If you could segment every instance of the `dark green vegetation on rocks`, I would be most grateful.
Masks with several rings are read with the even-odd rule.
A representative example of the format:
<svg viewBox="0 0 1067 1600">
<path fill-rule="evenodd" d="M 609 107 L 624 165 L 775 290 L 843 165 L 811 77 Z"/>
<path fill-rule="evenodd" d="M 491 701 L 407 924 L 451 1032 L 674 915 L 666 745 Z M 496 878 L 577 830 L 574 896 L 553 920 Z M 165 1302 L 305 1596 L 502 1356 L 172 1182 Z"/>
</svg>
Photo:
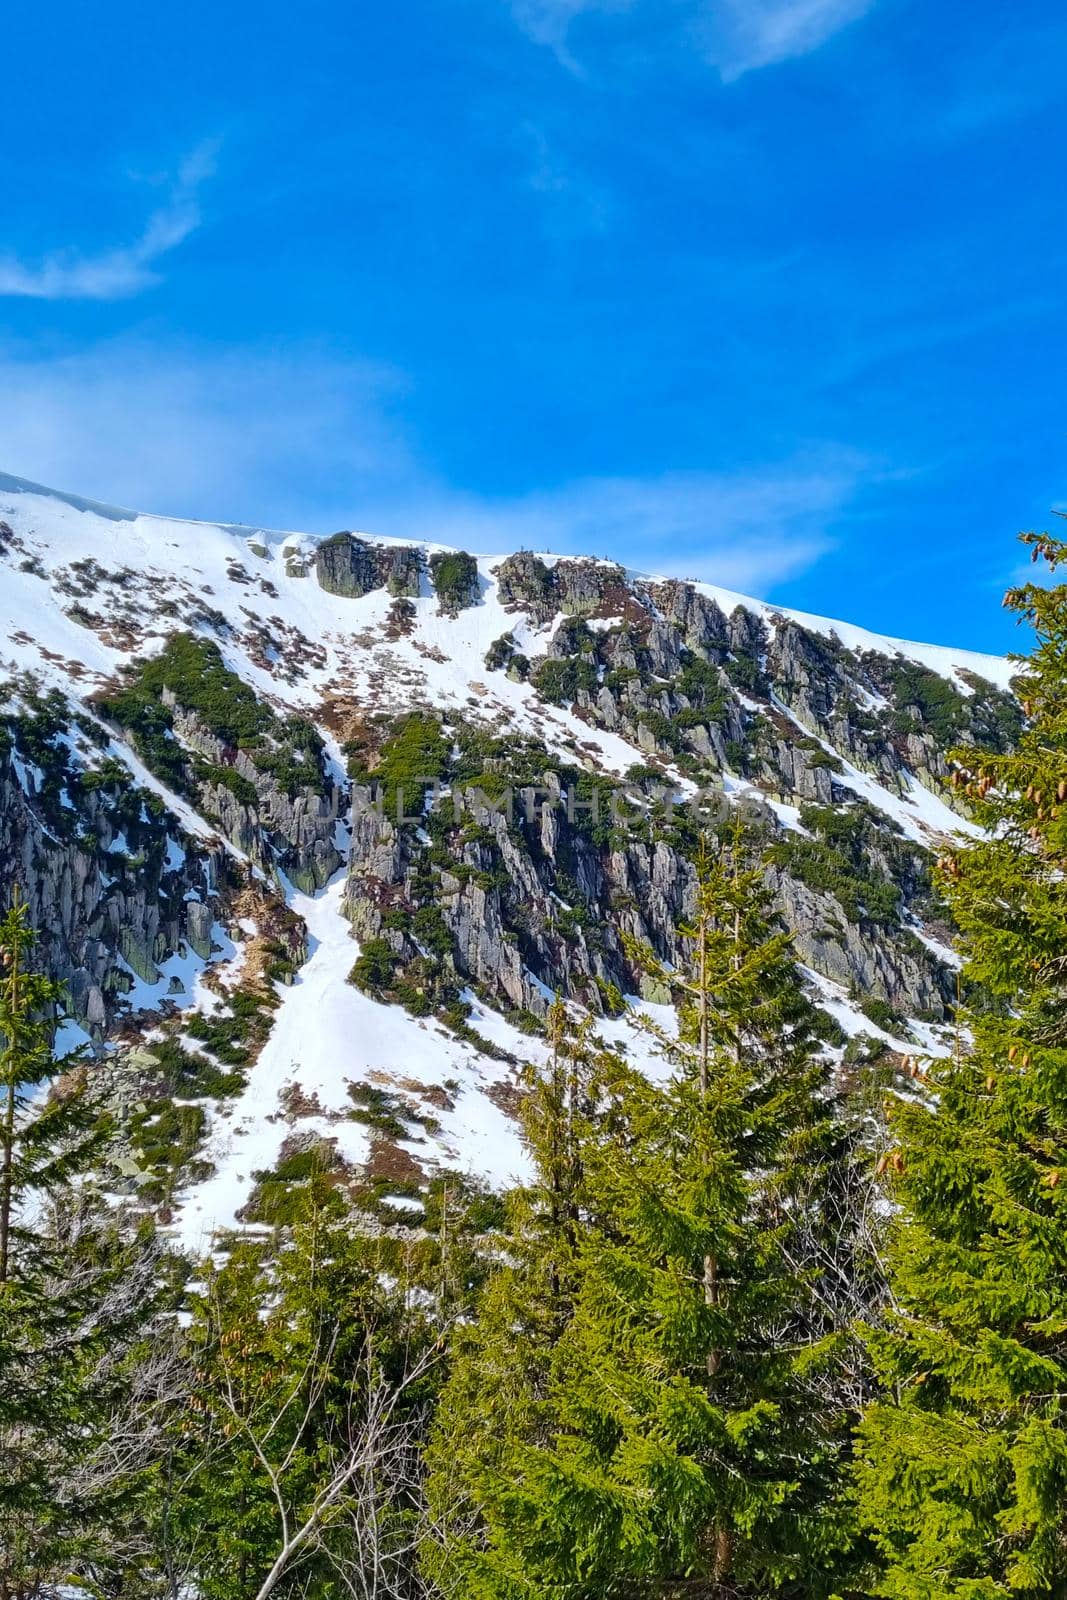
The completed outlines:
<svg viewBox="0 0 1067 1600">
<path fill-rule="evenodd" d="M 561 991 L 610 1016 L 642 982 L 627 951 L 627 940 L 647 941 L 665 961 L 685 959 L 676 928 L 693 891 L 695 858 L 713 808 L 693 810 L 661 767 L 635 767 L 623 784 L 559 758 L 541 743 L 425 713 L 413 713 L 392 722 L 384 720 L 350 754 L 350 771 L 367 801 L 355 829 L 347 902 L 362 946 L 351 980 L 377 998 L 401 1003 L 416 1016 L 443 1015 L 466 985 L 508 1009 L 544 1014 L 546 993 Z M 847 990 L 872 993 L 897 1014 L 940 1017 L 951 992 L 950 975 L 911 930 L 914 917 L 944 914 L 931 885 L 926 854 L 885 817 L 844 789 L 831 800 L 834 771 L 815 742 L 800 751 L 813 788 L 826 803 L 803 802 L 800 833 L 778 829 L 769 809 L 752 827 L 767 845 L 766 860 L 782 911 L 798 930 L 798 954 Z M 689 688 L 719 706 L 713 668 L 691 671 Z M 746 723 L 758 748 L 770 720 Z M 576 618 L 568 626 L 582 638 L 588 625 Z"/>
<path fill-rule="evenodd" d="M 179 794 L 193 801 L 243 853 L 262 866 L 280 868 L 302 889 L 320 888 L 340 863 L 335 838 L 337 795 L 326 775 L 323 738 L 313 723 L 302 715 L 281 716 L 227 667 L 215 641 L 180 633 L 169 635 L 159 655 L 133 663 L 121 676 L 120 683 L 95 699 L 100 714 L 120 728 L 152 772 Z"/>
<path fill-rule="evenodd" d="M 224 766 L 191 756 L 174 735 L 174 707 L 193 714 L 207 732 L 233 752 L 246 753 L 257 770 L 272 777 L 281 790 L 292 797 L 303 788 L 321 786 L 322 739 L 312 723 L 299 715 L 282 719 L 226 666 L 216 642 L 182 633 L 170 635 L 160 653 L 130 668 L 122 686 L 96 700 L 101 714 L 128 731 L 147 766 L 180 792 L 190 793 L 193 780 L 222 782 L 250 804 L 256 799 L 255 787 L 228 764 Z"/>
<path fill-rule="evenodd" d="M 473 556 L 464 551 L 434 553 L 429 560 L 430 577 L 443 614 L 455 616 L 461 610 L 476 603 L 479 597 L 479 580 L 477 564 Z"/>
</svg>

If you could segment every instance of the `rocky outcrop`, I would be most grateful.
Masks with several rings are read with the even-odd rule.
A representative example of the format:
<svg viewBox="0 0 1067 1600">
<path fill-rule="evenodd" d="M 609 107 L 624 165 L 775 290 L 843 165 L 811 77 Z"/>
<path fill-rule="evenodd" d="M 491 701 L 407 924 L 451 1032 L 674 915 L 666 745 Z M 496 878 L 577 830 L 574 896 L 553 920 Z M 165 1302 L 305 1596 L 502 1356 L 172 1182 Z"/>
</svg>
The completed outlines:
<svg viewBox="0 0 1067 1600">
<path fill-rule="evenodd" d="M 420 592 L 422 561 L 421 551 L 413 547 L 378 547 L 377 564 L 384 581 L 384 586 L 394 598 L 417 598 Z"/>
<path fill-rule="evenodd" d="M 543 1015 L 552 993 L 563 992 L 597 1012 L 611 1005 L 611 994 L 631 992 L 642 982 L 627 954 L 627 941 L 649 944 L 662 960 L 679 965 L 688 955 L 677 929 L 693 911 L 696 879 L 693 864 L 677 847 L 642 830 L 610 826 L 603 810 L 591 817 L 554 771 L 544 772 L 541 789 L 518 788 L 510 799 L 491 803 L 468 792 L 461 820 L 433 850 L 418 832 L 368 810 L 356 818 L 347 889 L 348 912 L 360 940 L 384 939 L 402 963 L 413 961 L 422 953 L 410 926 L 421 905 L 437 908 L 449 935 L 448 964 L 458 979 L 483 989 L 500 1004 Z M 797 954 L 816 971 L 856 992 L 883 999 L 904 1014 L 940 1017 L 951 986 L 946 969 L 904 926 L 876 926 L 851 920 L 830 891 L 817 891 L 781 870 L 771 870 L 769 881 L 786 924 L 798 934 Z M 904 897 L 923 893 L 925 879 L 898 854 L 880 853 L 877 834 L 869 861 L 872 874 L 898 872 Z M 820 796 L 828 779 L 818 767 L 806 775 Z"/>
<path fill-rule="evenodd" d="M 691 649 L 724 659 L 731 640 L 726 617 L 716 602 L 698 591 L 691 584 L 676 581 L 654 586 L 650 592 L 652 602 L 662 615 L 663 620 L 678 630 L 685 645 Z"/>
<path fill-rule="evenodd" d="M 68 838 L 60 838 L 41 813 L 39 788 L 34 777 L 9 753 L 0 762 L 0 883 L 17 885 L 28 904 L 30 920 L 38 935 L 38 957 L 49 974 L 66 984 L 73 1013 L 95 1040 L 102 1040 L 124 1010 L 123 1002 L 136 977 L 149 984 L 160 981 L 160 965 L 190 948 L 206 960 L 212 952 L 211 932 L 228 878 L 228 860 L 223 847 L 202 846 L 181 835 L 174 821 L 150 809 L 137 791 L 96 788 L 80 796 Z M 117 819 L 120 796 L 124 801 L 122 823 Z"/>
<path fill-rule="evenodd" d="M 568 559 L 557 562 L 553 573 L 561 611 L 568 616 L 609 615 L 614 606 L 621 612 L 630 599 L 623 567 L 611 563 Z"/>
<path fill-rule="evenodd" d="M 495 570 L 499 597 L 504 607 L 527 612 L 535 623 L 541 625 L 551 620 L 558 611 L 557 591 L 553 572 L 540 558 L 530 552 L 520 551 L 505 559 Z"/>
<path fill-rule="evenodd" d="M 633 603 L 624 569 L 616 564 L 585 559 L 563 559 L 550 566 L 533 553 L 522 551 L 507 558 L 496 570 L 499 595 L 506 606 L 526 611 L 537 624 L 545 624 L 558 613 L 571 617 L 620 615 Z"/>
<path fill-rule="evenodd" d="M 841 766 L 832 757 L 828 758 L 822 748 L 792 741 L 775 730 L 769 736 L 768 758 L 762 769 L 765 790 L 773 797 L 789 802 L 805 801 L 828 806 L 833 800 L 833 770 Z"/>
<path fill-rule="evenodd" d="M 968 695 L 926 669 L 871 653 L 859 658 L 833 635 L 817 634 L 782 614 L 766 619 L 740 604 L 727 616 L 714 599 L 685 582 L 627 585 L 623 571 L 605 563 L 559 561 L 552 567 L 525 551 L 501 564 L 497 573 L 501 597 L 541 625 L 559 618 L 538 659 L 530 664 L 530 677 L 547 699 L 575 705 L 608 730 L 622 734 L 650 755 L 679 762 L 687 776 L 701 779 L 728 766 L 784 800 L 831 801 L 830 773 L 843 771 L 841 759 L 873 777 L 892 794 L 905 795 L 914 776 L 959 809 L 960 801 L 949 785 L 948 750 L 956 743 L 1006 748 L 1017 732 L 1017 709 L 1012 699 L 977 679 Z M 490 667 L 510 667 L 511 654 L 501 647 L 486 660 Z M 610 626 L 592 631 L 584 619 L 610 620 Z M 566 669 L 541 670 L 545 663 L 567 663 Z M 718 668 L 718 680 L 693 663 Z"/>
<path fill-rule="evenodd" d="M 350 598 L 357 598 L 384 587 L 394 597 L 417 598 L 420 592 L 421 552 L 415 547 L 374 545 L 345 531 L 320 542 L 315 551 L 315 571 L 320 587 L 330 593 Z"/>
<path fill-rule="evenodd" d="M 201 807 L 235 846 L 261 867 L 280 870 L 299 888 L 309 892 L 323 886 L 343 862 L 336 840 L 341 797 L 337 785 L 328 782 L 321 770 L 319 786 L 303 785 L 291 794 L 272 771 L 261 768 L 246 751 L 228 746 L 194 716 L 164 696 L 173 713 L 175 734 L 183 746 L 204 758 L 208 768 L 199 783 Z"/>
<path fill-rule="evenodd" d="M 881 998 L 900 1014 L 942 1020 L 953 997 L 953 976 L 915 937 L 851 923 L 830 896 L 819 894 L 784 872 L 772 869 L 767 877 L 786 924 L 793 934 L 795 955 L 815 971 L 858 996 Z"/>
<path fill-rule="evenodd" d="M 400 901 L 408 884 L 413 865 L 409 836 L 372 804 L 372 792 L 368 786 L 356 786 L 352 799 L 352 833 L 345 898 L 346 911 L 357 937 L 363 941 L 383 935 L 383 913 Z M 390 938 L 388 930 L 384 935 L 399 954 L 403 947 L 399 936 Z"/>
<path fill-rule="evenodd" d="M 455 618 L 462 610 L 477 604 L 480 598 L 480 581 L 476 559 L 466 551 L 434 552 L 428 562 L 431 582 L 439 602 L 439 614 Z"/>
</svg>

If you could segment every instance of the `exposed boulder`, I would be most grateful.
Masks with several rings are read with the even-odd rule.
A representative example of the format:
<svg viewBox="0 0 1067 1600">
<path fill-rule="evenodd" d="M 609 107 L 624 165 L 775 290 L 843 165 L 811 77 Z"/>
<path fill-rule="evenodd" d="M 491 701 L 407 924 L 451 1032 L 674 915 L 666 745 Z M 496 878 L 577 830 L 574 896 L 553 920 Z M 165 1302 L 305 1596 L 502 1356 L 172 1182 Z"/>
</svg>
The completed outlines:
<svg viewBox="0 0 1067 1600">
<path fill-rule="evenodd" d="M 650 594 L 666 622 L 674 624 L 681 632 L 684 643 L 690 648 L 718 659 L 723 658 L 729 641 L 729 631 L 726 617 L 716 602 L 698 591 L 691 584 L 677 581 L 655 585 Z"/>
<path fill-rule="evenodd" d="M 560 609 L 567 615 L 580 617 L 603 613 L 614 603 L 620 610 L 629 600 L 624 568 L 616 564 L 585 559 L 568 559 L 557 562 L 554 571 Z"/>
<path fill-rule="evenodd" d="M 429 557 L 429 567 L 431 582 L 438 598 L 440 614 L 454 617 L 462 610 L 476 604 L 481 596 L 477 564 L 473 556 L 465 551 L 447 552 L 436 552 Z"/>
<path fill-rule="evenodd" d="M 349 598 L 357 598 L 385 587 L 393 597 L 417 597 L 420 591 L 421 553 L 416 547 L 373 545 L 348 532 L 340 532 L 321 542 L 315 550 L 315 571 L 320 587 L 327 592 Z"/>
<path fill-rule="evenodd" d="M 315 571 L 320 586 L 327 592 L 349 598 L 357 598 L 371 592 L 380 586 L 374 553 L 365 542 L 348 533 L 339 533 L 320 543 L 315 552 Z"/>
<path fill-rule="evenodd" d="M 496 575 L 500 600 L 506 607 L 525 610 L 537 624 L 542 625 L 552 619 L 560 608 L 555 573 L 538 557 L 531 552 L 521 551 L 505 559 L 496 569 Z"/>
<path fill-rule="evenodd" d="M 393 546 L 389 547 L 376 547 L 377 569 L 388 592 L 395 598 L 415 599 L 419 597 L 421 585 L 422 555 L 416 547 Z"/>
</svg>

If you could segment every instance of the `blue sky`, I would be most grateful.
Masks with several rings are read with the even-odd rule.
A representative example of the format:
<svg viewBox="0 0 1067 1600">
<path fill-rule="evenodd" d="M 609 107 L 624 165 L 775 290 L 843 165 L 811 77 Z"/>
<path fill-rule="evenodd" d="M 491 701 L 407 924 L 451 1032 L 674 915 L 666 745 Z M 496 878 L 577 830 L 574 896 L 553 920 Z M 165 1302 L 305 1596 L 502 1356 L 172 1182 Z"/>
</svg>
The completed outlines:
<svg viewBox="0 0 1067 1600">
<path fill-rule="evenodd" d="M 1001 650 L 1017 642 L 999 595 L 1017 569 L 1016 529 L 1044 525 L 1065 492 L 1064 73 L 1067 17 L 1056 3 L 919 0 L 394 0 L 388 5 L 187 0 L 183 7 L 54 2 L 9 17 L 0 134 L 0 469 L 148 510 L 327 531 L 344 525 L 500 549 L 519 545 L 610 554 L 638 566 L 711 580 L 899 634 Z"/>
</svg>

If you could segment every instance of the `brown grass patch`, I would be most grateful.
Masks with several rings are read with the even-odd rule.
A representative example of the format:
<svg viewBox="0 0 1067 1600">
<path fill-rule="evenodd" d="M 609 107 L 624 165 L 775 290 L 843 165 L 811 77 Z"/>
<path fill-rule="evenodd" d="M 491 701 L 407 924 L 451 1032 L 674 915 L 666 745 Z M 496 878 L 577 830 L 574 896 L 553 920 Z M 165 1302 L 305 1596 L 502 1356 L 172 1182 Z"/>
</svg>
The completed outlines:
<svg viewBox="0 0 1067 1600">
<path fill-rule="evenodd" d="M 373 1135 L 370 1152 L 365 1167 L 366 1180 L 371 1183 L 423 1183 L 426 1177 L 424 1170 L 411 1154 L 392 1141 L 379 1135 Z"/>
<path fill-rule="evenodd" d="M 515 1079 L 505 1079 L 492 1084 L 485 1090 L 487 1097 L 506 1115 L 513 1120 L 518 1121 L 525 1094 Z"/>
</svg>

